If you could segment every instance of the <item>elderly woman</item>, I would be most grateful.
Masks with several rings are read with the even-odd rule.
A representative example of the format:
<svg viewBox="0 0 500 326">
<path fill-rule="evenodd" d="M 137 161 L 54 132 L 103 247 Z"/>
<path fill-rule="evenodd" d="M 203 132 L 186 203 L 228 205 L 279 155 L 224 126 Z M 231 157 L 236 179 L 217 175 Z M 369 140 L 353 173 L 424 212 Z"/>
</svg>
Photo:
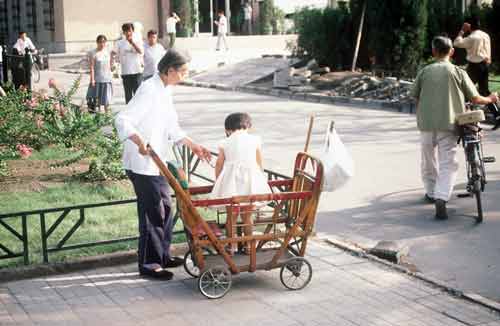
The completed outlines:
<svg viewBox="0 0 500 326">
<path fill-rule="evenodd" d="M 149 276 L 169 280 L 174 275 L 165 268 L 180 266 L 184 262 L 180 258 L 170 257 L 169 250 L 172 236 L 173 222 L 169 191 L 166 181 L 149 155 L 148 143 L 165 162 L 171 139 L 178 144 L 185 144 L 198 156 L 204 159 L 210 159 L 210 151 L 192 141 L 179 126 L 177 114 L 172 103 L 172 90 L 174 86 L 183 80 L 188 71 L 187 59 L 175 50 L 169 50 L 157 65 L 159 73 L 141 84 L 136 94 L 125 109 L 116 116 L 115 124 L 120 138 L 125 141 L 123 157 L 124 167 L 137 195 L 137 202 L 139 222 L 139 234 L 138 262 L 140 275 Z"/>
</svg>

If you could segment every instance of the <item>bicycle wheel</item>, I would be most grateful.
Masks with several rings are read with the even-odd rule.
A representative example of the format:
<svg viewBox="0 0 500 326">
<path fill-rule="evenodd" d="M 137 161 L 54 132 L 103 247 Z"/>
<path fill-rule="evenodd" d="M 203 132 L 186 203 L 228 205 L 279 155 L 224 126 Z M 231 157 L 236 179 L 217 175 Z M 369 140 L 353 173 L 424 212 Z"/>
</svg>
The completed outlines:
<svg viewBox="0 0 500 326">
<path fill-rule="evenodd" d="M 40 71 L 38 66 L 39 65 L 35 63 L 32 65 L 31 72 L 32 82 L 37 83 L 40 81 Z"/>
</svg>

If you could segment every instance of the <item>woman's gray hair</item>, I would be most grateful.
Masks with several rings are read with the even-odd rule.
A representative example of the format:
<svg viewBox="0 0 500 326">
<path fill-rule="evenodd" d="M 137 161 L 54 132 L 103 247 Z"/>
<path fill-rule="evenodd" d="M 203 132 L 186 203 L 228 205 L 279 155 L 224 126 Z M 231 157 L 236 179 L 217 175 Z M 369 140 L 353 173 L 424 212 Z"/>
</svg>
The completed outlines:
<svg viewBox="0 0 500 326">
<path fill-rule="evenodd" d="M 159 62 L 157 67 L 160 74 L 167 74 L 169 69 L 172 68 L 176 70 L 182 66 L 190 61 L 189 56 L 185 54 L 181 54 L 178 50 L 172 49 L 168 49 L 166 53 L 163 57 Z"/>
</svg>

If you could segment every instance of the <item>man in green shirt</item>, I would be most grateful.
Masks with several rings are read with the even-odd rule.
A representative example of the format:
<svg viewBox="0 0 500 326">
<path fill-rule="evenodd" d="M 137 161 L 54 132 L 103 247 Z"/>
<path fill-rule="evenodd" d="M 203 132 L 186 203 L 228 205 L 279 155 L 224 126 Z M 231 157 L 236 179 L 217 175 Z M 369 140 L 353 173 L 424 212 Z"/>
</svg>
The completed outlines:
<svg viewBox="0 0 500 326">
<path fill-rule="evenodd" d="M 498 97 L 494 94 L 487 97 L 480 96 L 473 83 L 465 71 L 449 62 L 454 52 L 451 40 L 446 37 L 438 36 L 432 40 L 432 51 L 436 62 L 425 67 L 419 72 L 413 86 L 411 96 L 417 99 L 417 124 L 421 134 L 421 170 L 423 183 L 426 191 L 425 198 L 428 202 L 435 202 L 437 219 L 447 219 L 446 202 L 450 199 L 458 171 L 458 161 L 456 157 L 458 147 L 457 142 L 457 135 L 455 131 L 455 115 L 465 112 L 465 102 L 470 101 L 476 104 L 489 104 L 497 101 Z"/>
</svg>

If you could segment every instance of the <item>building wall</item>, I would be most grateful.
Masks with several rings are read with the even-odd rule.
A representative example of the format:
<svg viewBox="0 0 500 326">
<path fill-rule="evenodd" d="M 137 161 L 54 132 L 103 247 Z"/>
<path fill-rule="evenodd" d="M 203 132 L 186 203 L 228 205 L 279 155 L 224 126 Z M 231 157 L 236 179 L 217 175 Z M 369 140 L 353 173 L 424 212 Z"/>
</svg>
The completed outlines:
<svg viewBox="0 0 500 326">
<path fill-rule="evenodd" d="M 144 26 L 143 37 L 151 29 L 159 30 L 158 17 L 158 0 L 87 0 L 83 1 L 75 0 L 56 0 L 54 6 L 56 25 L 55 41 L 57 52 L 80 52 L 85 51 L 95 46 L 95 40 L 98 34 L 105 34 L 109 40 L 114 40 L 119 38 L 121 34 L 121 25 L 126 22 L 139 22 Z"/>
</svg>

